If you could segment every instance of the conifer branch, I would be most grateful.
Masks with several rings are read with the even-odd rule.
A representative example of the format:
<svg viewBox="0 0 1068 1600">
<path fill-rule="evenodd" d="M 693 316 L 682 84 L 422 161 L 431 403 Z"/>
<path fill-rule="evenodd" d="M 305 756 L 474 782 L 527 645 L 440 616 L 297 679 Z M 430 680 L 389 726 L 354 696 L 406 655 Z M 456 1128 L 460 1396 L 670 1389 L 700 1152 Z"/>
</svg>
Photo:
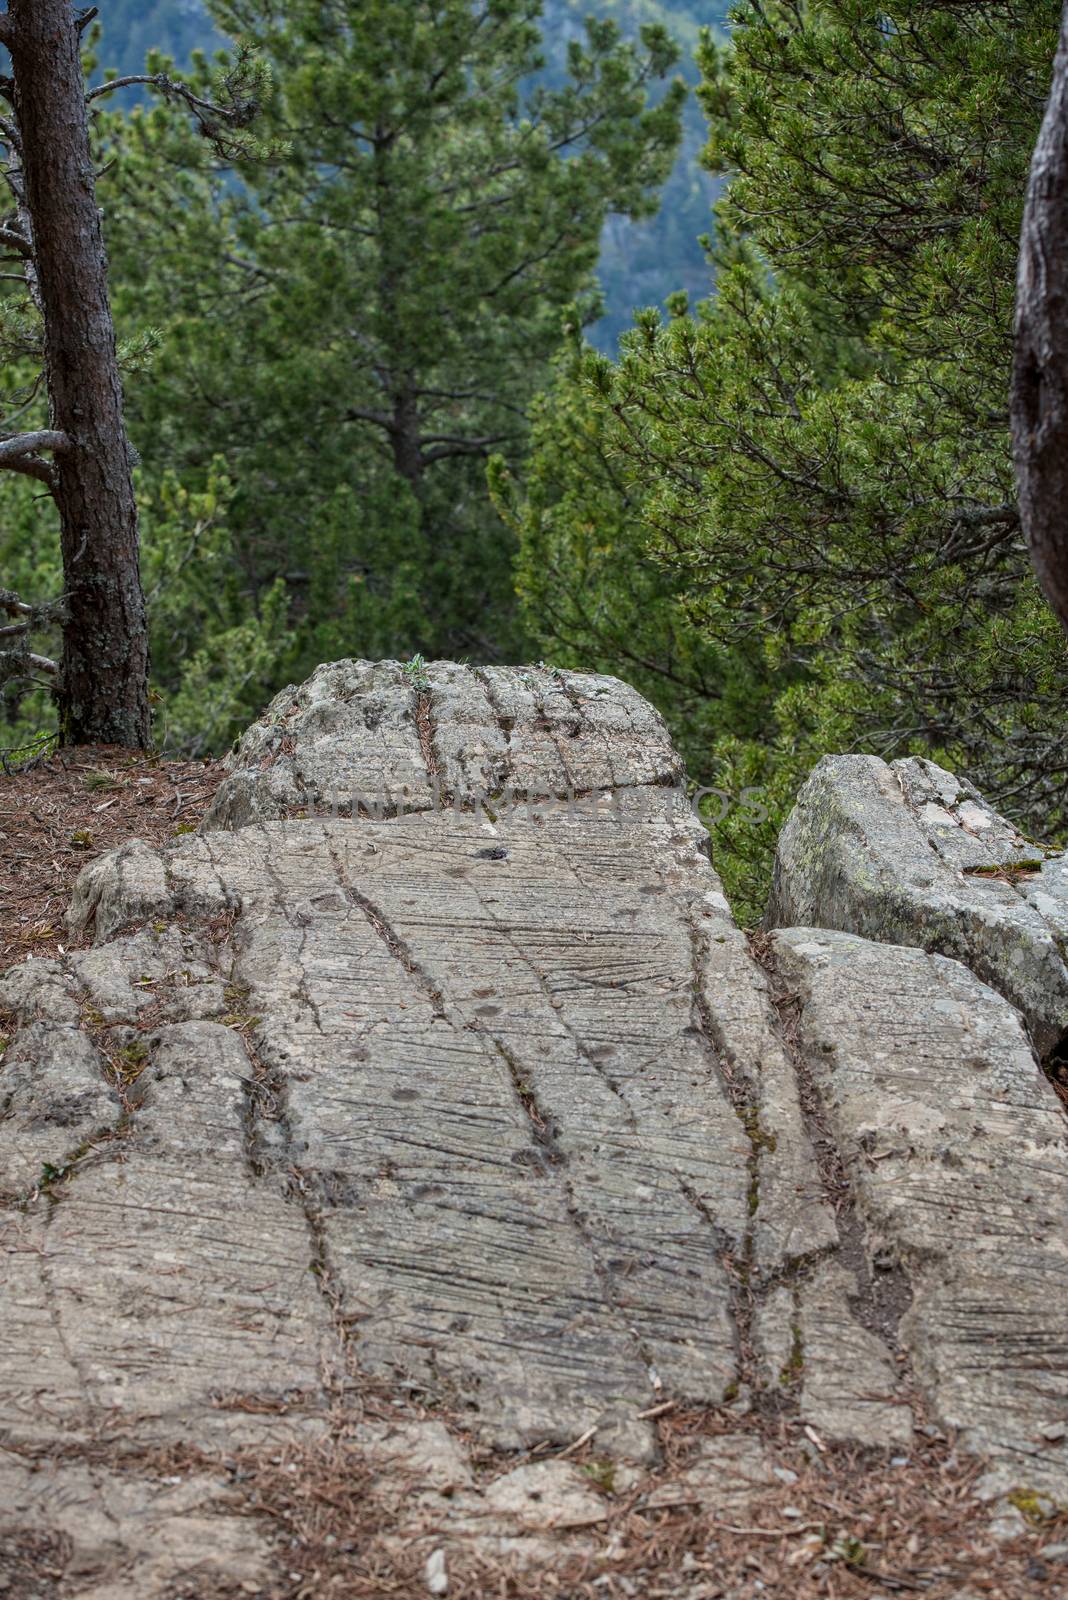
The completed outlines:
<svg viewBox="0 0 1068 1600">
<path fill-rule="evenodd" d="M 53 492 L 56 484 L 55 467 L 36 452 L 43 450 L 61 452 L 70 448 L 71 442 L 67 434 L 53 430 L 42 430 L 12 436 L 6 439 L 0 439 L 0 469 L 8 470 L 32 477 L 42 482 Z"/>
</svg>

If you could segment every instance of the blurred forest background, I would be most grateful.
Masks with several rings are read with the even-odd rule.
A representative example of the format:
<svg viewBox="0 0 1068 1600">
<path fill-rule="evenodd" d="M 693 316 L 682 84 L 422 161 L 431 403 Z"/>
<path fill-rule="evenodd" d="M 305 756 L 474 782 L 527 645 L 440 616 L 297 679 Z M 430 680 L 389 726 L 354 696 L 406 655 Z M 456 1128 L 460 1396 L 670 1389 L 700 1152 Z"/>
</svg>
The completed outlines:
<svg viewBox="0 0 1068 1600">
<path fill-rule="evenodd" d="M 1007 414 L 1015 266 L 1026 173 L 1049 82 L 1060 0 L 888 0 L 878 11 L 836 0 L 682 0 L 186 0 L 103 0 L 89 72 L 179 72 L 206 94 L 242 93 L 258 112 L 222 157 L 166 95 L 140 86 L 94 101 L 94 136 L 140 501 L 158 742 L 174 752 L 220 752 L 278 688 L 339 655 L 524 660 L 619 673 L 660 705 L 698 783 L 763 794 L 768 819 L 734 804 L 712 830 L 718 862 L 743 918 L 759 916 L 774 833 L 808 769 L 829 749 L 928 755 L 971 777 L 1027 829 L 1056 838 L 1067 825 L 1066 645 L 1034 584 L 1016 513 Z M 0 480 L 0 581 L 44 608 L 63 588 L 51 509 L 25 480 Z M 5 390 L 30 423 L 43 420 L 38 329 L 24 292 L 7 281 L 0 302 Z M 0 744 L 21 749 L 50 726 L 49 691 L 12 651 L 0 693 Z M 251 45 L 235 76 L 210 57 Z"/>
<path fill-rule="evenodd" d="M 662 303 L 670 293 L 683 288 L 696 300 L 709 291 L 709 259 L 699 240 L 712 229 L 711 207 L 721 185 L 700 166 L 698 155 L 707 133 L 697 101 L 691 95 L 684 112 L 682 141 L 673 171 L 663 187 L 657 216 L 642 221 L 615 214 L 605 223 L 597 272 L 604 292 L 605 315 L 586 332 L 592 344 L 613 355 L 620 335 L 630 326 L 633 308 Z M 728 0 L 675 0 L 670 5 L 651 0 L 545 0 L 542 13 L 543 47 L 547 62 L 544 80 L 560 84 L 569 41 L 582 38 L 584 18 L 590 14 L 616 21 L 626 35 L 634 37 L 644 22 L 663 24 L 683 48 L 677 71 L 692 87 L 698 81 L 695 54 L 701 26 L 724 27 Z M 106 39 L 101 48 L 101 62 L 125 75 L 141 72 L 149 52 L 155 48 L 182 65 L 197 48 L 211 53 L 227 43 L 214 26 L 202 0 L 112 0 L 106 9 Z"/>
</svg>

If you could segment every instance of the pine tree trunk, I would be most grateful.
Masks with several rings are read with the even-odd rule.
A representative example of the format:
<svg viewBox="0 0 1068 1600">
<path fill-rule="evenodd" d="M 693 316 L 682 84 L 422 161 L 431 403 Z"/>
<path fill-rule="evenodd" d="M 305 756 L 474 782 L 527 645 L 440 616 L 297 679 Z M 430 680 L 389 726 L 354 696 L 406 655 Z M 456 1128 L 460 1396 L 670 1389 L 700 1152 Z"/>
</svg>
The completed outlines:
<svg viewBox="0 0 1068 1600">
<path fill-rule="evenodd" d="M 420 419 L 417 399 L 410 388 L 406 388 L 394 398 L 389 434 L 395 469 L 408 483 L 418 500 L 423 488 L 424 464 L 420 433 Z"/>
<path fill-rule="evenodd" d="M 92 165 L 78 31 L 70 0 L 9 0 L 3 35 L 12 55 L 16 120 L 22 148 L 22 181 L 33 234 L 34 257 L 45 330 L 46 370 L 53 428 L 69 436 L 70 447 L 57 456 L 55 496 L 59 510 L 67 613 L 58 695 L 63 742 L 108 742 L 136 748 L 147 746 L 150 736 L 147 629 L 138 558 L 138 524 L 108 288 L 106 261 Z"/>
<path fill-rule="evenodd" d="M 1031 165 L 1022 232 L 1018 279 L 1011 415 L 1021 520 L 1041 586 L 1064 627 L 1068 631 L 1068 6 L 1065 7 L 1050 96 Z"/>
</svg>

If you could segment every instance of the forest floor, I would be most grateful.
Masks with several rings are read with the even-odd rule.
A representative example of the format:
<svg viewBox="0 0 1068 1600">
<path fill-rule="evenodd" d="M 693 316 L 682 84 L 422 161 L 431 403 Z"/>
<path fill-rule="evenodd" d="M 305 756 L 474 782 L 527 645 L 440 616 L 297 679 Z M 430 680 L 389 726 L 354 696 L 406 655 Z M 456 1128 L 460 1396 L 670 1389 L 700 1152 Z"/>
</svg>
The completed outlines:
<svg viewBox="0 0 1068 1600">
<path fill-rule="evenodd" d="M 270 1521 L 282 1551 L 278 1587 L 261 1590 L 262 1600 L 315 1600 L 334 1593 L 349 1600 L 421 1600 L 434 1591 L 466 1600 L 891 1600 L 894 1596 L 923 1595 L 932 1600 L 1062 1600 L 1068 1590 L 1068 1516 L 1000 1539 L 992 1534 L 991 1507 L 974 1493 L 983 1464 L 960 1453 L 935 1427 L 904 1456 L 819 1440 L 794 1417 L 668 1405 L 657 1426 L 660 1462 L 625 1489 L 613 1485 L 611 1465 L 585 1445 L 569 1458 L 603 1496 L 603 1516 L 587 1524 L 558 1524 L 559 1553 L 549 1563 L 480 1541 L 440 1539 L 448 1558 L 448 1589 L 428 1586 L 426 1550 L 435 1541 L 435 1513 L 428 1507 L 425 1526 L 398 1504 L 396 1482 L 384 1493 L 359 1449 L 337 1442 L 273 1455 L 239 1454 L 226 1463 L 252 1512 Z M 780 1483 L 718 1505 L 703 1503 L 687 1474 L 708 1440 L 750 1436 L 776 1460 Z M 548 1514 L 545 1529 L 527 1528 L 543 1552 L 554 1525 Z M 222 1600 L 192 1585 L 180 1600 Z M 181 1451 L 165 1460 L 171 1472 L 183 1467 Z M 561 1453 L 551 1448 L 528 1459 L 550 1461 Z M 486 1483 L 503 1463 L 488 1461 Z M 524 1459 L 512 1456 L 505 1465 L 510 1472 Z"/>
<path fill-rule="evenodd" d="M 82 746 L 67 749 L 0 777 L 0 971 L 29 955 L 51 957 L 70 944 L 64 921 L 74 880 L 91 859 L 135 837 L 158 846 L 195 829 L 222 776 L 221 764 L 211 761 L 177 761 L 109 746 Z"/>
</svg>

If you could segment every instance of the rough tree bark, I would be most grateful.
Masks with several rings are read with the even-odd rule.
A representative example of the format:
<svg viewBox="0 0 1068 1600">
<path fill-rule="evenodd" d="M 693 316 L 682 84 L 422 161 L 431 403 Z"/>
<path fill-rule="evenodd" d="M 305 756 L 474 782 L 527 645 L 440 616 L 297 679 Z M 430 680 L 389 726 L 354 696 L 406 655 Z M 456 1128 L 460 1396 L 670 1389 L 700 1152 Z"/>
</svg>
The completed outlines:
<svg viewBox="0 0 1068 1600">
<path fill-rule="evenodd" d="M 149 743 L 148 654 L 145 602 L 139 574 L 137 513 L 107 281 L 107 268 L 90 150 L 78 22 L 70 0 L 9 0 L 7 15 L 0 17 L 0 39 L 11 52 L 23 190 L 44 330 L 51 427 L 64 441 L 56 450 L 50 485 L 59 509 L 66 603 L 63 655 L 57 690 L 61 735 L 65 742 L 106 742 L 137 748 Z"/>
<path fill-rule="evenodd" d="M 1064 10 L 1050 96 L 1032 162 L 1026 200 L 1019 259 L 1011 417 L 1021 519 L 1040 584 L 1064 628 L 1068 632 L 1068 4 Z"/>
</svg>

